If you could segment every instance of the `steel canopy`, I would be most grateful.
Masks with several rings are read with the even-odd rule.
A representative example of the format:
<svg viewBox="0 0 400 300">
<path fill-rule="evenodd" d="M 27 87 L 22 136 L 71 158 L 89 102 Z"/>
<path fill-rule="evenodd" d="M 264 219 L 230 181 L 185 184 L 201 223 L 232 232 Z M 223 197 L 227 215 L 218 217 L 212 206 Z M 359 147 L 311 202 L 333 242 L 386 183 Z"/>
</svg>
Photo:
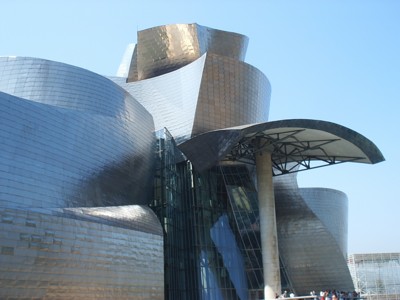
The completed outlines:
<svg viewBox="0 0 400 300">
<path fill-rule="evenodd" d="M 180 144 L 179 148 L 188 158 L 199 171 L 203 171 L 223 161 L 254 163 L 254 154 L 260 151 L 265 151 L 271 153 L 274 175 L 279 175 L 345 162 L 355 162 L 373 164 L 383 161 L 384 157 L 374 143 L 362 135 L 348 128 L 331 122 L 307 119 L 290 119 L 269 122 L 245 125 L 206 132 Z"/>
</svg>

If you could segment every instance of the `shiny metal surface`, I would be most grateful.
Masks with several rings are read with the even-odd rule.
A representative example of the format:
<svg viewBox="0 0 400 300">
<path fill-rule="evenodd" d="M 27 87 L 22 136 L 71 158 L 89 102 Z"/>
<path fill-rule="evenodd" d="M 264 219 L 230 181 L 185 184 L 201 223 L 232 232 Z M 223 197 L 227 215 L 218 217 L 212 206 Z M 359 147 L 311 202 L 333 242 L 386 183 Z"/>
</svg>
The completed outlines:
<svg viewBox="0 0 400 300">
<path fill-rule="evenodd" d="M 264 74 L 254 67 L 243 62 L 248 41 L 247 37 L 238 34 L 216 30 L 194 24 L 159 26 L 138 32 L 138 43 L 132 58 L 130 74 L 127 79 L 117 78 L 110 78 L 132 94 L 154 117 L 156 130 L 166 126 L 178 143 L 186 140 L 191 137 L 207 131 L 251 123 L 264 122 L 268 120 L 269 104 L 271 90 L 269 81 Z M 140 81 L 136 81 L 135 74 L 139 74 Z"/>
<path fill-rule="evenodd" d="M 36 58 L 0 57 L 0 298 L 81 299 L 164 299 L 164 283 L 175 299 L 218 298 L 223 292 L 227 299 L 255 297 L 262 286 L 262 272 L 257 263 L 244 266 L 252 272 L 252 280 L 245 283 L 241 263 L 232 268 L 231 262 L 238 262 L 234 239 L 222 239 L 237 230 L 234 220 L 221 219 L 231 217 L 226 197 L 231 197 L 233 202 L 241 200 L 230 195 L 235 187 L 250 187 L 251 174 L 238 169 L 232 174 L 226 173 L 225 181 L 234 180 L 234 184 L 221 184 L 222 176 L 216 169 L 198 173 L 222 161 L 243 138 L 249 140 L 257 133 L 279 136 L 288 128 L 297 130 L 298 143 L 310 141 L 310 137 L 329 138 L 329 143 L 307 149 L 310 157 L 322 149 L 332 157 L 347 155 L 358 156 L 360 162 L 375 163 L 383 160 L 383 156 L 374 144 L 359 134 L 339 125 L 315 120 L 290 120 L 267 122 L 271 89 L 269 81 L 262 72 L 244 62 L 248 38 L 239 34 L 217 30 L 195 24 L 177 24 L 155 27 L 138 32 L 138 45 L 129 47 L 116 77 L 107 78 L 77 67 Z M 295 175 L 285 175 L 275 181 L 276 210 L 280 256 L 286 282 L 300 294 L 319 289 L 333 288 L 350 290 L 354 287 L 346 264 L 347 232 L 347 198 L 343 193 L 327 189 L 298 189 Z M 154 130 L 166 128 L 171 133 L 166 141 L 160 136 L 157 156 Z M 156 204 L 164 229 L 147 206 L 153 199 Z M 220 240 L 210 235 L 210 228 L 225 227 Z M 154 164 L 163 158 L 166 171 L 162 179 L 162 169 L 155 171 Z M 174 146 L 172 153 L 164 153 L 160 145 L 166 142 Z M 165 266 L 172 275 L 164 281 L 164 255 L 172 260 L 165 262 Z M 249 241 L 244 248 L 246 261 L 254 245 Z M 258 231 L 256 217 L 251 224 L 253 232 Z M 188 156 L 186 162 L 175 144 Z M 164 252 L 163 235 L 169 243 Z M 194 265 L 201 271 L 193 273 Z M 254 210 L 247 216 L 259 214 Z M 158 186 L 153 196 L 153 185 Z"/>
<path fill-rule="evenodd" d="M 52 210 L 44 210 L 38 211 L 27 209 L 0 208 L 0 299 L 7 299 L 156 299 L 160 300 L 164 299 L 163 266 L 163 238 L 159 231 L 157 234 L 147 233 L 139 229 L 144 226 L 133 220 L 129 221 L 136 230 L 89 220 L 74 218 L 68 213 Z M 152 223 L 155 217 L 148 211 L 147 216 Z M 143 219 L 139 222 L 148 222 Z M 118 219 L 118 215 L 113 216 Z"/>
<path fill-rule="evenodd" d="M 243 61 L 247 47 L 248 42 L 248 38 L 240 34 L 213 29 L 195 24 L 174 24 L 170 25 L 160 26 L 143 30 L 138 32 L 137 45 L 136 53 L 128 76 L 128 81 L 141 80 L 161 75 L 178 69 L 194 61 L 207 52 Z"/>
<path fill-rule="evenodd" d="M 131 94 L 154 116 L 156 129 L 167 127 L 183 152 L 185 153 L 197 171 L 205 170 L 221 162 L 242 139 L 250 139 L 258 132 L 272 136 L 278 140 L 284 136 L 282 144 L 290 138 L 291 134 L 286 134 L 286 130 L 295 130 L 290 147 L 302 142 L 311 143 L 309 147 L 302 148 L 301 157 L 304 151 L 311 160 L 326 156 L 335 161 L 354 161 L 374 164 L 384 159 L 378 148 L 370 141 L 359 134 L 337 124 L 313 120 L 296 120 L 267 122 L 271 89 L 267 78 L 259 71 L 243 62 L 247 43 L 247 38 L 209 29 L 195 24 L 182 25 L 178 24 L 152 28 L 138 32 L 138 43 L 133 53 L 128 78 L 112 78 Z M 278 230 L 282 266 L 289 285 L 301 294 L 316 289 L 336 288 L 330 284 L 334 281 L 338 289 L 351 289 L 352 285 L 345 259 L 347 244 L 347 199 L 343 193 L 326 189 L 298 189 L 295 177 L 287 175 L 277 187 L 277 198 Z M 273 152 L 274 164 L 281 161 L 298 162 L 298 158 L 293 157 L 289 159 L 280 157 L 278 152 Z M 337 212 L 339 217 L 324 217 L 324 211 Z M 327 261 L 335 266 L 333 270 L 324 270 Z"/>
<path fill-rule="evenodd" d="M 132 58 L 130 73 L 127 80 L 115 79 L 147 108 L 155 118 L 156 128 L 167 127 L 198 172 L 220 163 L 229 153 L 231 158 L 237 158 L 231 152 L 236 144 L 251 140 L 258 132 L 271 138 L 270 148 L 274 163 L 300 162 L 306 157 L 310 160 L 329 158 L 328 162 L 351 161 L 376 164 L 384 159 L 378 148 L 370 141 L 356 132 L 333 123 L 314 120 L 286 120 L 267 123 L 270 93 L 270 83 L 260 71 L 244 63 L 243 41 L 232 40 L 223 31 L 209 44 L 203 42 L 208 39 L 198 33 L 200 28 L 191 24 L 161 26 L 139 32 L 137 46 Z M 277 179 L 277 208 L 279 241 L 282 265 L 289 285 L 299 293 L 307 293 L 311 290 L 331 288 L 352 290 L 352 282 L 345 262 L 347 243 L 347 199 L 343 193 L 327 189 L 298 189 L 294 176 L 285 176 L 281 183 Z M 247 150 L 244 146 L 235 154 L 241 156 Z M 335 267 L 326 271 L 326 262 Z M 280 152 L 283 147 L 290 147 L 286 153 Z M 220 50 L 214 50 L 213 45 L 221 45 Z M 232 56 L 223 49 L 233 49 Z M 297 158 L 287 153 L 300 153 Z M 187 78 L 193 78 L 187 86 Z M 326 211 L 333 215 L 325 216 Z"/>
<path fill-rule="evenodd" d="M 69 218 L 88 221 L 128 229 L 139 231 L 161 236 L 164 234 L 155 214 L 148 206 L 140 205 L 125 205 L 123 206 L 95 207 L 88 208 L 84 207 L 78 208 L 51 209 L 35 209 L 35 211 L 40 212 L 51 213 L 52 215 L 63 216 L 68 216 Z"/>
<path fill-rule="evenodd" d="M 333 239 L 342 253 L 343 257 L 347 258 L 348 234 L 348 200 L 346 194 L 340 191 L 327 188 L 299 188 L 300 195 L 307 205 L 322 223 Z"/>
<path fill-rule="evenodd" d="M 139 109 L 137 103 L 122 89 L 106 78 L 97 74 L 81 68 L 66 64 L 37 58 L 21 57 L 0 57 L 0 91 L 25 99 L 62 108 L 66 108 L 89 113 L 100 114 L 128 120 L 129 114 Z M 147 114 L 147 118 L 151 119 L 151 116 Z"/>
<path fill-rule="evenodd" d="M 1 192 L 0 205 L 29 207 L 63 207 L 100 206 L 148 203 L 151 191 L 151 185 L 154 137 L 154 127 L 151 115 L 125 91 L 111 81 L 91 72 L 64 64 L 37 59 L 14 58 L 8 59 L 2 58 L 0 62 L 2 90 L 15 95 L 0 93 L 0 137 L 2 141 L 2 150 L 0 154 L 0 168 Z"/>
<path fill-rule="evenodd" d="M 164 299 L 164 269 L 162 228 L 154 214 L 146 205 L 151 200 L 155 136 L 152 116 L 130 94 L 108 79 L 83 69 L 60 63 L 40 59 L 9 57 L 0 60 L 0 299 Z"/>
<path fill-rule="evenodd" d="M 297 294 L 307 294 L 312 290 L 316 291 L 330 289 L 352 291 L 354 287 L 347 264 L 347 198 L 345 194 L 339 191 L 321 188 L 298 189 L 295 173 L 283 176 L 275 177 L 276 219 L 277 217 L 278 241 L 280 255 L 292 286 Z"/>
<path fill-rule="evenodd" d="M 190 138 L 195 117 L 198 98 L 206 56 L 205 55 L 194 62 L 173 72 L 157 77 L 141 81 L 126 83 L 125 79 L 117 78 L 111 78 L 125 89 L 147 109 L 153 117 L 156 130 L 166 127 L 173 136 L 178 140 Z"/>
<path fill-rule="evenodd" d="M 212 54 L 208 53 L 205 64 L 192 132 L 192 137 L 211 130 L 219 129 L 253 123 L 266 122 L 268 118 L 271 89 L 269 81 L 264 74 L 254 67 L 243 62 L 235 60 L 229 57 Z"/>
</svg>

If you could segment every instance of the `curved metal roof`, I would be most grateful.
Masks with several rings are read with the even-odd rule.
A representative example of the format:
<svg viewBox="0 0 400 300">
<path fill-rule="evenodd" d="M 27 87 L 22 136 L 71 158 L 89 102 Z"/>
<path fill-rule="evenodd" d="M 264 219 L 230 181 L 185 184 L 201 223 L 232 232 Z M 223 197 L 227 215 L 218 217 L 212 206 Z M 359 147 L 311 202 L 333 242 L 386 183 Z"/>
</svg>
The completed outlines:
<svg viewBox="0 0 400 300">
<path fill-rule="evenodd" d="M 254 154 L 260 151 L 270 152 L 274 168 L 274 175 L 278 175 L 345 162 L 354 162 L 374 164 L 385 160 L 380 151 L 372 142 L 362 135 L 346 127 L 326 121 L 303 119 L 290 119 L 246 125 L 212 131 L 197 136 L 179 145 L 180 149 L 200 172 L 217 164 L 221 161 L 234 161 L 254 163 Z"/>
</svg>

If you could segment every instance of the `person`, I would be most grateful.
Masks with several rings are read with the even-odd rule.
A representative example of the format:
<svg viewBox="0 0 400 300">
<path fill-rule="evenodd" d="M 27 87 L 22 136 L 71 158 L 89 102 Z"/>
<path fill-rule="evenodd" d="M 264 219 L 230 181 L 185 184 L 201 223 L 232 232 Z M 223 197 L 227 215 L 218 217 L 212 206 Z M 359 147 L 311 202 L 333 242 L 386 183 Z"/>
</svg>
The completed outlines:
<svg viewBox="0 0 400 300">
<path fill-rule="evenodd" d="M 340 294 L 340 300 L 342 300 L 346 299 L 346 295 L 347 296 L 345 292 L 343 291 L 341 291 Z"/>
<path fill-rule="evenodd" d="M 325 300 L 332 300 L 331 295 L 332 297 L 331 290 L 328 291 L 327 289 L 325 292 Z"/>
<path fill-rule="evenodd" d="M 282 299 L 283 298 L 287 298 L 287 291 L 286 290 L 280 295 L 279 299 L 280 297 Z"/>
<path fill-rule="evenodd" d="M 326 292 L 322 291 L 320 293 L 320 300 L 325 300 L 325 293 Z"/>
</svg>

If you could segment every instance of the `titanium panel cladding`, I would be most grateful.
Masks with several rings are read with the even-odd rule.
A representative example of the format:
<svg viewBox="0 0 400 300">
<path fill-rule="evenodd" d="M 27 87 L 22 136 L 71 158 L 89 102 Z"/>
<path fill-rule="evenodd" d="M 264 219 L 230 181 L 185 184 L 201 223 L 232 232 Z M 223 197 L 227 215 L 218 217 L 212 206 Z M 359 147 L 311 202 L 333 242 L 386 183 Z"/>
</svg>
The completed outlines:
<svg viewBox="0 0 400 300">
<path fill-rule="evenodd" d="M 2 140 L 2 150 L 0 154 L 0 175 L 1 193 L 0 204 L 15 207 L 62 207 L 99 206 L 147 203 L 150 197 L 154 138 L 154 127 L 151 115 L 125 91 L 111 81 L 91 72 L 67 65 L 42 60 L 13 58 L 1 60 L 0 67 L 4 69 L 0 82 L 9 84 L 4 90 L 33 100 L 16 97 L 0 92 L 0 136 Z M 55 68 L 59 70 L 61 78 L 54 78 L 49 75 Z M 45 72 L 40 70 L 47 70 L 47 76 L 42 76 Z M 5 80 L 10 75 L 11 79 Z"/>
<path fill-rule="evenodd" d="M 204 70 L 195 119 L 193 126 L 192 136 L 212 130 L 254 123 L 264 122 L 268 120 L 269 106 L 271 89 L 269 81 L 264 74 L 257 69 L 248 64 L 226 57 L 211 54 L 207 54 L 207 58 Z"/>
<path fill-rule="evenodd" d="M 59 63 L 39 59 L 10 57 L 0 59 L 0 88 L 5 92 L 0 92 L 0 137 L 2 144 L 0 161 L 0 298 L 15 299 L 164 299 L 163 258 L 163 240 L 161 227 L 153 212 L 147 206 L 115 206 L 135 203 L 147 204 L 151 195 L 151 182 L 153 173 L 154 125 L 151 115 L 130 94 L 108 79 L 83 69 Z"/>
<path fill-rule="evenodd" d="M 251 123 L 264 122 L 268 120 L 269 105 L 271 89 L 269 81 L 264 74 L 257 69 L 243 62 L 248 44 L 248 37 L 239 34 L 217 30 L 195 24 L 179 24 L 151 28 L 138 33 L 138 43 L 132 57 L 130 73 L 125 81 L 114 77 L 113 80 L 127 90 L 152 113 L 155 119 L 156 129 L 167 128 L 179 144 L 194 136 L 207 131 Z M 138 75 L 139 82 L 134 78 Z"/>
<path fill-rule="evenodd" d="M 248 42 L 248 37 L 238 34 L 214 29 L 194 24 L 174 24 L 170 25 L 160 26 L 144 30 L 138 32 L 136 53 L 132 56 L 134 61 L 131 65 L 130 74 L 128 75 L 129 81 L 134 80 L 141 80 L 161 75 L 178 69 L 192 62 L 206 53 L 213 53 L 219 55 L 230 57 L 237 60 L 244 60 Z"/>
<path fill-rule="evenodd" d="M 182 146 L 184 142 L 202 141 L 202 133 L 220 129 L 229 133 L 236 126 L 253 128 L 273 125 L 281 128 L 286 121 L 267 122 L 271 89 L 269 81 L 262 72 L 244 62 L 248 41 L 246 36 L 193 24 L 174 24 L 139 31 L 136 47 L 131 46 L 118 73 L 121 77 L 109 79 L 81 68 L 41 59 L 13 57 L 0 57 L 0 298 L 85 299 L 164 299 L 164 286 L 168 295 L 179 295 L 173 299 L 195 299 L 203 297 L 253 298 L 263 286 L 260 270 L 254 263 L 254 284 L 247 285 L 231 265 L 239 255 L 231 242 L 213 237 L 198 244 L 197 239 L 207 239 L 211 229 L 226 227 L 233 234 L 235 221 L 228 212 L 227 195 L 220 172 L 197 173 L 195 160 L 210 161 L 210 156 L 220 158 L 219 150 L 227 146 L 218 137 L 219 132 L 210 132 L 216 142 L 206 150 L 217 154 L 213 156 L 199 150 L 190 162 L 176 148 L 170 153 L 161 152 L 162 138 L 156 144 L 154 128 L 170 132 L 168 144 Z M 353 283 L 346 263 L 347 231 L 347 197 L 342 193 L 327 189 L 299 189 L 294 175 L 285 175 L 275 180 L 276 210 L 281 267 L 287 284 L 299 294 L 321 289 L 353 290 Z M 346 129 L 350 140 L 355 139 L 356 143 L 341 142 L 341 151 L 372 149 L 363 162 L 376 163 L 384 158 L 373 144 L 352 131 Z M 158 194 L 173 196 L 159 208 L 164 229 L 148 206 Z M 311 133 L 316 138 L 317 132 L 330 131 L 333 126 L 327 122 L 303 120 L 318 125 Z M 249 213 L 254 220 L 249 224 L 257 229 L 256 214 L 253 209 Z M 175 215 L 177 201 L 182 201 L 182 211 Z M 166 165 L 155 171 L 155 162 Z M 164 233 L 169 245 L 163 246 Z M 176 253 L 184 256 L 184 260 L 177 259 Z M 192 245 L 198 253 L 188 251 Z M 201 272 L 193 271 L 195 264 Z"/>
<path fill-rule="evenodd" d="M 317 291 L 329 289 L 346 290 L 350 291 L 354 288 L 346 260 L 346 255 L 342 252 L 345 248 L 344 242 L 346 233 L 343 229 L 347 227 L 347 216 L 342 215 L 347 209 L 347 199 L 344 193 L 328 189 L 308 189 L 303 193 L 298 190 L 295 174 L 275 177 L 275 193 L 279 251 L 285 270 L 296 293 L 302 295 L 307 294 L 313 290 Z M 326 214 L 334 214 L 339 220 L 330 220 Z M 339 222 L 345 223 L 340 229 L 329 227 L 336 226 Z M 336 206 L 336 210 L 330 210 Z M 328 220 L 322 220 L 326 216 Z M 309 197 L 306 201 L 304 197 Z"/>
<path fill-rule="evenodd" d="M 125 89 L 150 112 L 154 119 L 155 127 L 158 130 L 166 127 L 178 142 L 184 139 L 190 138 L 192 130 L 196 109 L 206 56 L 204 55 L 192 63 L 177 70 L 161 76 L 139 81 L 127 83 L 119 78 L 111 78 Z"/>
<path fill-rule="evenodd" d="M 17 57 L 0 57 L 0 91 L 19 97 L 49 105 L 93 113 L 116 117 L 120 117 L 125 116 L 136 108 L 134 102 L 125 91 L 106 78 L 84 69 L 66 64 L 37 58 Z"/>
<path fill-rule="evenodd" d="M 180 68 L 200 57 L 199 45 L 196 33 L 196 27 L 192 24 L 175 24 L 170 25 L 155 27 L 138 32 L 137 57 L 138 79 L 140 80 L 161 75 Z"/>
<path fill-rule="evenodd" d="M 0 208 L 0 237 L 0 283 L 0 299 L 159 299 L 164 299 L 163 266 L 163 240 L 161 228 L 158 224 L 158 233 L 150 233 L 97 222 L 82 214 L 79 219 L 78 213 L 74 218 L 68 213 L 60 211 L 35 211 Z M 150 210 L 147 214 L 148 224 L 157 219 Z M 131 220 L 134 228 L 135 221 Z M 140 224 L 137 228 L 144 227 Z M 115 220 L 120 217 L 114 216 Z"/>
<path fill-rule="evenodd" d="M 346 194 L 340 191 L 326 188 L 300 188 L 299 192 L 308 206 L 316 215 L 330 232 L 340 249 L 344 257 L 347 257 L 348 227 L 348 200 Z"/>
</svg>

